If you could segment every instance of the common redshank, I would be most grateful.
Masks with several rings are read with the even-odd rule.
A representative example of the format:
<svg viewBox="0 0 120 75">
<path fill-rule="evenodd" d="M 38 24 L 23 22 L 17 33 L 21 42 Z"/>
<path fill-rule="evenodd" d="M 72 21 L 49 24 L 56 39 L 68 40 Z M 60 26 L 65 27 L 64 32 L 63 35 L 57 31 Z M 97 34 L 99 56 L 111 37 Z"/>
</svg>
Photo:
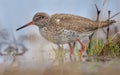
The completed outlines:
<svg viewBox="0 0 120 75">
<path fill-rule="evenodd" d="M 117 21 L 113 20 L 110 20 L 108 24 L 108 20 L 104 21 L 99 21 L 99 22 L 91 20 L 90 19 L 75 15 L 69 14 L 62 14 L 64 13 L 58 14 L 54 14 L 50 16 L 46 13 L 42 12 L 39 12 L 35 14 L 31 22 L 28 23 L 21 27 L 16 30 L 17 31 L 23 28 L 31 25 L 35 25 L 39 27 L 39 30 L 42 36 L 49 41 L 50 41 L 58 45 L 63 44 L 69 44 L 70 50 L 70 57 L 73 53 L 73 48 L 71 44 L 72 43 L 77 41 L 79 42 L 81 46 L 80 55 L 82 56 L 83 53 L 85 49 L 85 45 L 80 41 L 80 37 L 81 39 L 84 38 L 86 36 L 90 35 L 92 32 L 99 28 L 105 27 L 109 25 L 111 25 Z"/>
</svg>

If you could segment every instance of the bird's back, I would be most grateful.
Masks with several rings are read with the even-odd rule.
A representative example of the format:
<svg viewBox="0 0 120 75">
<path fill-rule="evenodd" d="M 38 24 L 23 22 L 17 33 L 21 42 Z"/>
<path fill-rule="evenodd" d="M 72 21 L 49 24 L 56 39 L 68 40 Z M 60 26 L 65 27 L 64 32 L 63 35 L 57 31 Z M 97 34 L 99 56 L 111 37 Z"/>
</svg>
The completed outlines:
<svg viewBox="0 0 120 75">
<path fill-rule="evenodd" d="M 69 14 L 55 14 L 51 16 L 50 23 L 52 24 L 49 24 L 56 27 L 60 27 L 63 28 L 67 30 L 71 30 L 81 32 L 87 32 L 92 31 L 99 28 L 107 26 L 110 24 L 112 24 L 116 22 L 114 20 L 110 20 L 108 25 L 108 21 L 101 21 L 99 22 L 91 20 L 90 19 L 75 15 Z"/>
</svg>

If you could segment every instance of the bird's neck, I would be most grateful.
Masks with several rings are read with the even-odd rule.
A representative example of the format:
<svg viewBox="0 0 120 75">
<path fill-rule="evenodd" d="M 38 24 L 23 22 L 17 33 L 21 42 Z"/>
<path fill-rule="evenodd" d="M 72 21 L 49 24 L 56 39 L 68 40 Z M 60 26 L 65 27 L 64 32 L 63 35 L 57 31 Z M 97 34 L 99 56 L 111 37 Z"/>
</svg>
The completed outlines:
<svg viewBox="0 0 120 75">
<path fill-rule="evenodd" d="M 41 29 L 49 25 L 49 20 L 43 20 L 45 21 L 41 21 L 40 25 L 38 25 L 40 29 Z"/>
</svg>

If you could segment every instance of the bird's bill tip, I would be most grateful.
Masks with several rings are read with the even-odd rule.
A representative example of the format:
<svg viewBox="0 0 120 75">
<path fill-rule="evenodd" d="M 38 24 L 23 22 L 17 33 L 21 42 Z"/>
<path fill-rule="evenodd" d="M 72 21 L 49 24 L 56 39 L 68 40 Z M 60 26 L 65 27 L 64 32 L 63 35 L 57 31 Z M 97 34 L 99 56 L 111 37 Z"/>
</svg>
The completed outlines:
<svg viewBox="0 0 120 75">
<path fill-rule="evenodd" d="M 21 27 L 15 30 L 17 31 L 28 26 L 33 25 L 34 25 L 34 22 L 32 21 L 28 23 Z"/>
</svg>

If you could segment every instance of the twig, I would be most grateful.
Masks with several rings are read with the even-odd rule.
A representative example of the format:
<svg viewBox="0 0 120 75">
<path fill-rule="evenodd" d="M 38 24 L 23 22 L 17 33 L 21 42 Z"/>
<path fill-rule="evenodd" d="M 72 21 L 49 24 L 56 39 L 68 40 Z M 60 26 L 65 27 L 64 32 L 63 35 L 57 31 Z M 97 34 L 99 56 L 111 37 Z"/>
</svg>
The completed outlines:
<svg viewBox="0 0 120 75">
<path fill-rule="evenodd" d="M 110 19 L 115 17 L 116 16 L 120 14 L 120 12 L 119 12 L 114 15 L 108 18 L 106 21 L 110 20 Z M 107 35 L 107 33 L 102 27 L 103 32 Z"/>
<path fill-rule="evenodd" d="M 120 12 L 117 13 L 107 19 L 106 21 L 111 19 L 112 18 L 120 14 Z"/>
<path fill-rule="evenodd" d="M 88 45 L 88 49 L 91 49 L 92 38 L 95 32 L 94 32 L 89 36 L 89 40 L 90 40 Z M 97 13 L 97 17 L 96 21 L 98 22 L 99 20 L 99 16 L 101 11 L 99 10 L 96 4 L 95 5 Z M 88 54 L 88 51 L 87 52 Z"/>
<path fill-rule="evenodd" d="M 110 19 L 108 19 L 108 25 L 106 37 L 108 43 L 109 41 L 109 29 L 110 31 L 109 24 L 109 20 Z M 108 17 L 109 18 L 110 18 L 110 13 L 111 11 L 109 9 L 108 13 Z"/>
<path fill-rule="evenodd" d="M 95 32 L 93 32 L 89 37 L 90 43 L 89 41 L 88 49 L 91 49 L 92 38 Z"/>
<path fill-rule="evenodd" d="M 102 28 L 102 29 L 105 34 L 105 36 L 107 32 Z"/>
<path fill-rule="evenodd" d="M 97 17 L 96 21 L 99 21 L 99 16 L 101 11 L 99 10 L 96 4 L 95 5 L 97 12 Z"/>
</svg>

